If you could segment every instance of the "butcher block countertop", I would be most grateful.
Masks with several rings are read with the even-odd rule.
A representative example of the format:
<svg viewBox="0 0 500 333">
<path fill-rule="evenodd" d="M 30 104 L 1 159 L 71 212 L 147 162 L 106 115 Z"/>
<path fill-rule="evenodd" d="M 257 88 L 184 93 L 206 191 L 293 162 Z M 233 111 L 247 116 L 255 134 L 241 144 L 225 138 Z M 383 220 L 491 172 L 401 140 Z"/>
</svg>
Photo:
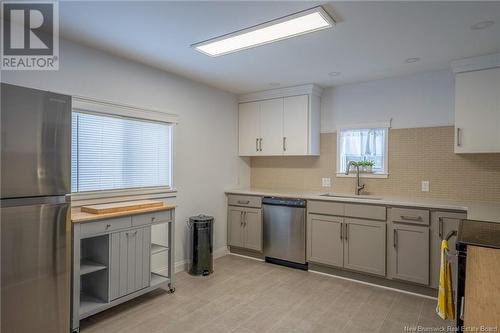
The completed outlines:
<svg viewBox="0 0 500 333">
<path fill-rule="evenodd" d="M 176 205 L 164 203 L 162 206 L 143 208 L 124 211 L 117 211 L 108 213 L 96 214 L 84 212 L 81 211 L 81 207 L 76 207 L 71 209 L 71 219 L 73 223 L 79 223 L 90 222 L 100 220 L 125 216 L 133 215 L 163 211 L 175 209 Z"/>
</svg>

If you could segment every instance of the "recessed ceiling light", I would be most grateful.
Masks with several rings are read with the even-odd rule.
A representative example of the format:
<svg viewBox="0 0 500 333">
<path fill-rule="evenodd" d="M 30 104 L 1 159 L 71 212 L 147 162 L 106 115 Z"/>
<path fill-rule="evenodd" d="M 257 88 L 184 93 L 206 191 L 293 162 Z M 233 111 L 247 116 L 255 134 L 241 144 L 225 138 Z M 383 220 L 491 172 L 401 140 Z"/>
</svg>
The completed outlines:
<svg viewBox="0 0 500 333">
<path fill-rule="evenodd" d="M 495 23 L 496 22 L 492 20 L 488 20 L 486 21 L 482 21 L 475 24 L 471 26 L 471 29 L 474 30 L 481 30 L 486 29 L 494 25 Z"/>
<path fill-rule="evenodd" d="M 272 82 L 268 84 L 271 86 L 275 86 L 273 87 L 280 86 L 280 83 L 276 82 Z"/>
<path fill-rule="evenodd" d="M 329 73 L 328 74 L 328 75 L 333 77 L 338 76 L 342 73 L 340 72 L 331 72 Z"/>
<path fill-rule="evenodd" d="M 212 39 L 191 45 L 195 49 L 210 56 L 218 56 L 246 49 L 312 32 L 335 26 L 335 22 L 321 6 L 313 8 L 274 20 Z"/>
<path fill-rule="evenodd" d="M 404 61 L 407 63 L 414 63 L 420 61 L 420 58 L 416 57 L 412 57 L 414 58 L 408 58 Z"/>
</svg>

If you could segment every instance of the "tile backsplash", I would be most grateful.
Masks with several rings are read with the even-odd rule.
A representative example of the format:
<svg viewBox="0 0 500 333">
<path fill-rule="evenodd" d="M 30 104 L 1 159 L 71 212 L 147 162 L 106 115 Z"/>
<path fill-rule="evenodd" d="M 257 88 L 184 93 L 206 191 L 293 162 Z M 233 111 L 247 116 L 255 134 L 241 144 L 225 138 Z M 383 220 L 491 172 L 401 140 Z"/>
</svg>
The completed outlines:
<svg viewBox="0 0 500 333">
<path fill-rule="evenodd" d="M 454 128 L 450 126 L 434 127 L 403 129 L 391 129 L 389 133 L 389 176 L 385 179 L 362 178 L 362 182 L 366 184 L 366 191 L 371 194 L 426 198 L 439 198 L 464 201 L 489 201 L 500 202 L 500 154 L 457 154 L 453 153 L 454 143 Z M 251 157 L 251 187 L 279 190 L 296 190 L 326 192 L 341 192 L 354 193 L 354 178 L 336 177 L 336 133 L 321 134 L 321 152 L 319 157 Z M 425 180 L 430 182 L 429 192 L 421 192 L 421 183 Z M 331 188 L 326 188 L 321 186 L 322 178 L 331 178 Z"/>
</svg>

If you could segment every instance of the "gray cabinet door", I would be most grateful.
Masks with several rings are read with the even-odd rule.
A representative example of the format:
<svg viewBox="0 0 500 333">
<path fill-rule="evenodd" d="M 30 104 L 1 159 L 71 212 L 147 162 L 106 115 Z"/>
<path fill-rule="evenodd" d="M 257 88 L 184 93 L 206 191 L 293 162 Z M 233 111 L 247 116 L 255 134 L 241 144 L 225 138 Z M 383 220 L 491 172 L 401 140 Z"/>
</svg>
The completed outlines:
<svg viewBox="0 0 500 333">
<path fill-rule="evenodd" d="M 120 232 L 111 234 L 111 254 L 110 273 L 111 277 L 110 282 L 110 299 L 112 300 L 149 286 L 150 280 L 151 230 L 149 226 L 143 228 Z"/>
<path fill-rule="evenodd" d="M 384 276 L 386 275 L 386 223 L 377 221 L 345 218 L 344 245 L 344 267 L 349 269 Z"/>
<path fill-rule="evenodd" d="M 430 286 L 433 288 L 438 288 L 439 284 L 440 255 L 441 241 L 452 231 L 458 231 L 458 226 L 461 219 L 466 219 L 466 213 L 440 212 L 432 212 L 431 220 L 431 277 Z M 457 270 L 457 261 L 455 256 L 448 259 L 450 259 L 452 267 L 452 277 L 453 289 L 456 290 Z M 456 253 L 456 248 L 455 246 L 457 237 L 453 235 L 448 242 L 449 249 L 451 253 Z"/>
<path fill-rule="evenodd" d="M 261 209 L 245 208 L 243 216 L 244 236 L 244 247 L 251 250 L 262 251 L 262 241 L 263 237 L 262 230 L 262 213 Z"/>
<path fill-rule="evenodd" d="M 390 268 L 390 277 L 394 279 L 398 279 L 417 283 L 425 285 L 429 283 L 429 228 L 426 226 L 422 226 L 393 223 L 389 234 Z"/>
<path fill-rule="evenodd" d="M 307 260 L 318 263 L 341 267 L 343 266 L 343 239 L 342 241 L 343 218 L 338 217 L 308 214 L 307 223 Z"/>
<path fill-rule="evenodd" d="M 238 247 L 243 247 L 243 215 L 244 209 L 240 207 L 228 206 L 228 245 Z"/>
</svg>

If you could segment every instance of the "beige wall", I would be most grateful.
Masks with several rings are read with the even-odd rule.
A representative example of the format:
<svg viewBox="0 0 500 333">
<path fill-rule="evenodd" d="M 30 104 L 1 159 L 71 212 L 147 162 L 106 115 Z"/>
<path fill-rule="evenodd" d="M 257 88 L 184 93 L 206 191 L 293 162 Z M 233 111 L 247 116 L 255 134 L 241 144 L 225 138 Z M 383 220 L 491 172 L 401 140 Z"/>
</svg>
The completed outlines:
<svg viewBox="0 0 500 333">
<path fill-rule="evenodd" d="M 500 154 L 470 154 L 458 155 L 453 152 L 454 129 L 450 126 L 403 129 L 391 129 L 389 135 L 389 177 L 385 179 L 363 179 L 368 192 L 373 194 L 428 198 L 434 197 L 455 200 L 478 201 L 500 201 Z M 251 162 L 251 186 L 255 188 L 294 190 L 348 192 L 354 192 L 354 178 L 339 178 L 335 176 L 336 164 L 336 133 L 321 134 L 321 155 L 317 157 L 252 157 Z M 420 192 L 421 180 L 430 180 L 430 192 Z M 321 177 L 331 177 L 332 188 L 321 187 Z"/>
</svg>

